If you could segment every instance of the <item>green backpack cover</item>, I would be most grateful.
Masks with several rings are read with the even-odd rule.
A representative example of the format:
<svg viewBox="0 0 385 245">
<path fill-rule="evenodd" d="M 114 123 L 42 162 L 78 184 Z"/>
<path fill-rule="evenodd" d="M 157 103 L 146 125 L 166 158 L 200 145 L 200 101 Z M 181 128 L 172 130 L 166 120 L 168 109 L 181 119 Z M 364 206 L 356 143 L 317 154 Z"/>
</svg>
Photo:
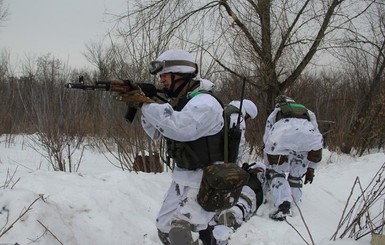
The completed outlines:
<svg viewBox="0 0 385 245">
<path fill-rule="evenodd" d="M 221 164 L 216 164 L 205 167 L 200 187 L 197 198 L 198 202 L 206 211 L 213 212 L 224 210 L 229 208 L 235 205 L 239 198 L 241 193 L 242 187 L 248 183 L 250 175 L 245 170 L 233 163 L 225 163 Z"/>
<path fill-rule="evenodd" d="M 306 119 L 310 121 L 310 118 L 308 113 L 308 109 L 303 105 L 298 103 L 282 101 L 282 102 L 279 103 L 281 110 L 277 115 L 276 121 L 277 121 L 282 118 L 301 118 Z"/>
</svg>

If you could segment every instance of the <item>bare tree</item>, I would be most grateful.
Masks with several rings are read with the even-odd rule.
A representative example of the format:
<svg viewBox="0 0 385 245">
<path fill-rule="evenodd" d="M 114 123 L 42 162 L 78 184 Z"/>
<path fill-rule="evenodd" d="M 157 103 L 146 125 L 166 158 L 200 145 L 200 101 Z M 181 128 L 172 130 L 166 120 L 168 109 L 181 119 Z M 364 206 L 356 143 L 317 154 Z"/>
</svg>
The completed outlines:
<svg viewBox="0 0 385 245">
<path fill-rule="evenodd" d="M 9 14 L 8 7 L 4 5 L 4 0 L 0 0 L 0 25 L 1 27 L 1 23 L 5 22 L 9 16 Z"/>
<path fill-rule="evenodd" d="M 13 105 L 14 99 L 14 94 L 12 94 L 11 86 L 14 85 L 10 80 L 12 80 L 11 74 L 10 61 L 10 54 L 7 50 L 3 49 L 0 54 L 0 83 L 4 92 L 1 97 L 1 102 L 9 106 L 7 107 L 0 108 L 0 133 L 12 131 L 12 124 L 10 118 L 11 113 L 10 112 Z M 0 0 L 0 27 L 2 27 L 4 22 L 6 22 L 9 16 L 8 7 L 5 5 L 4 0 Z M 0 33 L 1 36 L 1 30 Z"/>
<path fill-rule="evenodd" d="M 109 127 L 106 129 L 108 137 L 102 139 L 104 146 L 119 162 L 121 170 L 160 171 L 159 163 L 155 161 L 160 152 L 153 147 L 154 142 L 145 139 L 145 134 L 138 119 L 140 115 L 139 109 L 136 114 L 135 119 L 132 123 L 128 123 L 123 120 L 125 114 L 129 113 L 127 105 L 114 101 L 110 97 L 110 100 L 104 100 L 104 105 L 100 114 L 102 119 Z M 101 43 L 88 45 L 85 55 L 89 61 L 97 67 L 99 76 L 103 79 L 129 79 L 139 83 L 150 79 L 147 70 L 147 62 L 142 49 L 137 50 L 132 46 L 139 45 L 144 45 L 133 40 L 129 42 L 127 38 L 122 45 L 112 42 L 106 46 Z M 146 158 L 151 160 L 150 168 L 146 169 Z M 144 166 L 141 168 L 133 167 L 136 161 L 136 165 Z M 142 162 L 137 160 L 141 156 Z M 114 141 L 111 147 L 111 139 Z M 131 46 L 127 45 L 131 42 Z"/>
<path fill-rule="evenodd" d="M 54 58 L 50 55 L 46 55 L 38 58 L 32 67 L 25 67 L 26 75 L 18 80 L 18 99 L 23 106 L 25 117 L 20 119 L 26 121 L 25 125 L 29 125 L 31 131 L 35 133 L 31 135 L 32 141 L 42 149 L 35 149 L 45 157 L 55 170 L 74 172 L 78 169 L 81 160 L 81 156 L 77 158 L 79 160 L 74 162 L 72 157 L 75 151 L 81 147 L 87 130 L 90 126 L 83 124 L 87 122 L 83 117 L 87 115 L 84 109 L 87 105 L 86 101 L 87 97 L 81 96 L 76 97 L 65 90 L 64 85 L 70 78 L 70 73 L 60 60 Z"/>
<path fill-rule="evenodd" d="M 155 37 L 150 44 L 157 43 L 186 47 L 192 51 L 205 50 L 218 65 L 222 68 L 211 72 L 215 73 L 224 70 L 240 77 L 246 77 L 248 82 L 266 95 L 265 100 L 266 109 L 270 110 L 274 104 L 274 97 L 295 83 L 318 51 L 323 49 L 330 48 L 334 45 L 332 41 L 340 37 L 340 31 L 347 30 L 352 30 L 353 21 L 370 7 L 376 1 L 372 0 L 364 0 L 357 4 L 351 0 L 289 1 L 285 0 L 233 1 L 221 0 L 211 1 L 164 0 L 147 2 L 139 1 L 129 4 L 127 13 L 118 16 L 116 20 L 120 36 L 135 36 L 139 41 L 148 40 L 147 36 Z M 126 30 L 123 26 L 130 26 Z"/>
<path fill-rule="evenodd" d="M 12 131 L 11 121 L 11 117 L 10 117 L 12 109 L 12 105 L 14 104 L 14 96 L 13 92 L 11 88 L 13 83 L 8 80 L 12 79 L 10 76 L 10 57 L 9 52 L 4 50 L 0 52 L 0 83 L 2 94 L 0 97 L 0 103 L 7 106 L 0 107 L 0 134 L 7 132 Z"/>
<path fill-rule="evenodd" d="M 385 9 L 385 4 L 376 4 L 373 8 L 369 9 L 360 19 L 360 26 L 367 31 L 361 34 L 357 32 L 350 31 L 344 38 L 342 44 L 343 49 L 340 51 L 339 55 L 345 67 L 345 72 L 350 73 L 351 85 L 356 89 L 356 94 L 355 98 L 350 98 L 351 103 L 355 105 L 355 110 L 352 111 L 350 119 L 351 123 L 347 127 L 350 137 L 348 137 L 344 143 L 343 152 L 349 153 L 354 147 L 361 156 L 365 150 L 376 147 L 381 147 L 384 145 L 385 131 L 384 123 L 385 117 L 384 111 L 385 105 L 385 17 L 384 13 Z"/>
</svg>

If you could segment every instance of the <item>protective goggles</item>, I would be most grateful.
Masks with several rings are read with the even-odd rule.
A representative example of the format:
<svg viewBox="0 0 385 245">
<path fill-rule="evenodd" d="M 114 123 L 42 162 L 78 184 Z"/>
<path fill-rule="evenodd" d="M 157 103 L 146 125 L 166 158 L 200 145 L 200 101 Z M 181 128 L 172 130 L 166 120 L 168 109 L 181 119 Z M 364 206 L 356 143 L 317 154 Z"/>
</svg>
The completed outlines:
<svg viewBox="0 0 385 245">
<path fill-rule="evenodd" d="M 197 70 L 197 66 L 196 63 L 184 60 L 173 60 L 157 61 L 158 60 L 150 62 L 149 66 L 149 70 L 150 74 L 155 75 L 160 72 L 163 68 L 167 67 L 178 66 L 189 66 L 195 68 L 195 70 Z"/>
</svg>

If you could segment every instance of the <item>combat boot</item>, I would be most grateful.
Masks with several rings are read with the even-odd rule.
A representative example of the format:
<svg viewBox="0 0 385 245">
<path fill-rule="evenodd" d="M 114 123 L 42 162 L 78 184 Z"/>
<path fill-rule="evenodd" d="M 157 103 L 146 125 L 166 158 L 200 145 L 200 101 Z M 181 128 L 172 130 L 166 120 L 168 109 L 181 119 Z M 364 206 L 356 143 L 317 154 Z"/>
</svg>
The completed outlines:
<svg viewBox="0 0 385 245">
<path fill-rule="evenodd" d="M 176 220 L 172 222 L 171 227 L 169 234 L 169 237 L 171 245 L 199 245 L 199 239 L 195 241 L 193 240 L 192 233 L 192 225 L 186 221 L 182 220 Z"/>
<path fill-rule="evenodd" d="M 278 210 L 270 214 L 269 217 L 274 220 L 279 221 L 283 221 L 285 220 L 287 216 L 291 216 L 291 203 L 287 201 L 284 201 L 283 203 L 279 205 Z"/>
<path fill-rule="evenodd" d="M 236 219 L 234 213 L 229 210 L 225 210 L 227 211 L 222 212 L 218 218 L 218 224 L 220 225 L 224 225 L 228 227 L 232 227 L 236 226 Z"/>
</svg>

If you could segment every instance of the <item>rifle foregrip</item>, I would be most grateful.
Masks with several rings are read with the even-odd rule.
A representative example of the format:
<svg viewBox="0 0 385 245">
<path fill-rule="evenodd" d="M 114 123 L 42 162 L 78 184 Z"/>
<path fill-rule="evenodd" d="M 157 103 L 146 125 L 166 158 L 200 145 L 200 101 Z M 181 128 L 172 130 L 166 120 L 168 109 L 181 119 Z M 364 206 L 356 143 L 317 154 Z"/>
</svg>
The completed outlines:
<svg viewBox="0 0 385 245">
<path fill-rule="evenodd" d="M 126 113 L 124 119 L 125 117 L 125 120 L 131 123 L 132 123 L 135 117 L 137 110 L 137 108 L 129 106 Z"/>
</svg>

